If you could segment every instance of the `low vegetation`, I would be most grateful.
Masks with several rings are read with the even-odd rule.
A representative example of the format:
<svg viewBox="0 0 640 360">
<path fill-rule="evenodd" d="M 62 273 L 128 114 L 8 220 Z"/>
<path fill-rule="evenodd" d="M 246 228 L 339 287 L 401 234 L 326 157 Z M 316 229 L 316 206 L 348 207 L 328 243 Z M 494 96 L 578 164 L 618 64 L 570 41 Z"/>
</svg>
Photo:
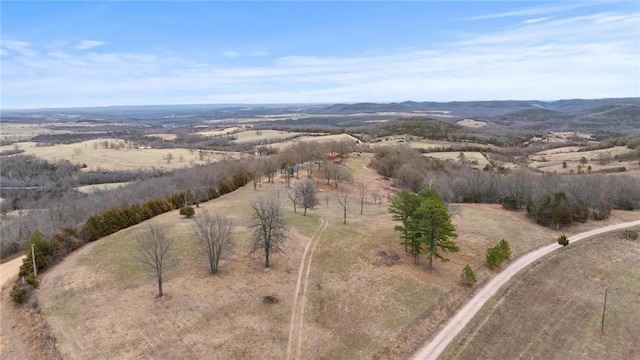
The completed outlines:
<svg viewBox="0 0 640 360">
<path fill-rule="evenodd" d="M 505 261 L 556 239 L 565 246 L 559 231 L 571 232 L 599 226 L 589 220 L 613 221 L 621 210 L 632 211 L 640 207 L 640 181 L 636 174 L 635 137 L 610 137 L 607 144 L 630 147 L 608 159 L 593 158 L 612 150 L 598 149 L 603 135 L 568 135 L 560 142 L 551 144 L 550 135 L 501 129 L 499 124 L 550 113 L 518 109 L 512 115 L 487 113 L 482 126 L 473 129 L 452 125 L 462 118 L 447 114 L 432 118 L 375 113 L 355 116 L 331 113 L 369 105 L 357 104 L 327 108 L 323 116 L 300 115 L 300 133 L 292 132 L 295 121 L 275 113 L 276 124 L 266 115 L 248 126 L 233 119 L 218 119 L 202 124 L 183 119 L 167 127 L 124 127 L 118 140 L 111 131 L 97 141 L 94 132 L 84 132 L 75 137 L 97 147 L 74 142 L 73 130 L 41 135 L 30 149 L 20 142 L 2 149 L 3 212 L 2 257 L 27 253 L 21 272 L 25 277 L 10 293 L 16 303 L 42 304 L 63 353 L 81 357 L 160 357 L 203 358 L 212 351 L 224 358 L 278 358 L 286 348 L 293 295 L 303 300 L 300 322 L 300 351 L 303 358 L 406 358 L 473 292 L 473 284 L 486 282 Z M 128 171 L 100 169 L 84 160 L 109 153 L 144 153 L 148 150 L 155 168 Z M 177 262 L 159 262 L 145 239 L 171 240 L 172 246 L 158 248 Z M 76 191 L 79 186 L 126 181 L 116 192 L 108 189 L 89 194 Z M 171 333 L 150 334 L 152 324 L 171 324 Z M 549 122 L 578 118 L 556 108 Z M 552 158 L 560 171 L 555 173 L 528 161 L 544 162 Z M 314 126 L 322 127 L 324 137 L 299 136 Z M 44 153 L 47 149 L 61 156 L 45 160 L 27 153 Z M 298 273 L 306 277 L 302 294 L 295 289 Z M 626 168 L 615 175 L 599 173 L 615 166 Z M 158 282 L 158 298 L 149 278 L 149 268 Z M 420 265 L 420 255 L 429 257 L 427 271 Z M 576 147 L 569 156 L 560 154 L 568 144 Z M 27 250 L 34 243 L 36 268 Z M 637 231 L 620 235 L 629 240 L 637 239 Z M 92 324 L 114 330 L 111 335 L 99 331 Z M 212 148 L 246 153 L 212 153 Z M 41 279 L 40 271 L 59 263 Z M 133 255 L 147 254 L 144 264 Z M 433 258 L 443 260 L 439 266 L 433 266 Z M 430 148 L 429 141 L 438 141 L 436 149 Z M 216 161 L 222 157 L 245 160 Z M 109 128 L 106 123 L 92 130 Z"/>
<path fill-rule="evenodd" d="M 591 359 L 634 358 L 640 351 L 637 334 L 640 329 L 640 300 L 637 296 L 640 286 L 637 280 L 640 275 L 638 245 L 621 239 L 620 232 L 599 236 L 569 247 L 564 251 L 554 253 L 515 276 L 483 309 L 444 354 L 445 359 L 477 359 L 480 353 L 483 358 L 502 359 L 529 358 L 587 358 Z M 603 325 L 603 309 L 606 292 L 607 296 Z M 510 336 L 503 336 L 507 330 Z"/>
</svg>

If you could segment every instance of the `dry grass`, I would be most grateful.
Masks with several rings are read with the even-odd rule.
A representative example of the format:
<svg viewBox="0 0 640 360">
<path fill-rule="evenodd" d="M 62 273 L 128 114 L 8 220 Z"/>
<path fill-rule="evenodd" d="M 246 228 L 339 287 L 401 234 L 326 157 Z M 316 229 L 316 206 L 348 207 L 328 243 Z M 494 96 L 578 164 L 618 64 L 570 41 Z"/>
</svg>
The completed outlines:
<svg viewBox="0 0 640 360">
<path fill-rule="evenodd" d="M 239 129 L 238 127 L 229 127 L 224 129 L 218 130 L 214 130 L 202 131 L 195 133 L 198 135 L 208 137 L 213 137 L 225 135 L 228 135 Z"/>
<path fill-rule="evenodd" d="M 103 139 L 86 141 L 72 144 L 62 144 L 44 147 L 36 147 L 34 142 L 19 143 L 20 148 L 24 149 L 26 154 L 31 154 L 49 161 L 64 160 L 87 165 L 86 172 L 99 169 L 110 170 L 132 170 L 158 168 L 163 169 L 173 169 L 193 166 L 207 163 L 207 161 L 217 161 L 224 158 L 238 158 L 244 155 L 239 153 L 206 151 L 206 157 L 201 161 L 198 152 L 192 152 L 187 149 L 178 148 L 172 149 L 134 149 L 124 148 L 119 150 L 115 149 L 106 149 L 99 145 L 105 141 L 115 144 L 124 144 L 124 140 L 116 139 Z M 173 159 L 167 162 L 167 157 L 170 153 Z"/>
<path fill-rule="evenodd" d="M 466 359 L 506 359 L 527 358 L 550 359 L 637 359 L 640 355 L 640 343 L 637 338 L 640 328 L 640 258 L 640 242 L 623 240 L 619 232 L 592 239 L 561 250 L 538 262 L 514 278 L 485 308 L 472 322 L 456 343 L 452 343 L 445 358 Z M 604 332 L 600 331 L 605 288 L 608 289 L 607 306 Z"/>
<path fill-rule="evenodd" d="M 282 149 L 287 147 L 294 143 L 302 141 L 314 141 L 319 142 L 338 141 L 342 141 L 346 140 L 355 142 L 357 139 L 351 135 L 345 134 L 335 134 L 331 135 L 306 135 L 300 136 L 294 139 L 268 145 L 274 148 Z"/>
<path fill-rule="evenodd" d="M 503 237 L 511 242 L 516 255 L 554 240 L 560 234 L 532 224 L 523 212 L 510 212 L 493 205 L 453 205 L 452 210 L 461 252 L 449 255 L 449 263 L 435 262 L 436 271 L 430 272 L 423 266 L 414 266 L 411 256 L 404 253 L 388 213 L 386 198 L 381 206 L 367 203 L 364 215 L 360 215 L 354 191 L 347 225 L 342 225 L 342 217 L 332 186 L 321 183 L 318 207 L 305 217 L 294 212 L 285 195 L 280 193 L 287 210 L 286 220 L 292 231 L 285 255 L 275 256 L 271 271 L 262 271 L 263 259 L 247 256 L 249 236 L 246 226 L 250 215 L 250 201 L 284 187 L 280 178 L 277 184 L 264 183 L 256 192 L 249 186 L 200 206 L 233 218 L 238 225 L 236 249 L 221 265 L 221 275 L 209 276 L 206 260 L 197 253 L 189 235 L 192 220 L 182 218 L 174 211 L 148 221 L 166 227 L 176 242 L 180 262 L 166 273 L 164 300 L 155 299 L 157 285 L 146 269 L 133 260 L 134 240 L 148 224 L 134 226 L 84 247 L 45 275 L 39 293 L 43 308 L 64 357 L 71 359 L 139 358 L 143 357 L 194 359 L 215 357 L 221 359 L 254 358 L 282 358 L 286 352 L 296 278 L 304 247 L 319 226 L 321 217 L 330 220 L 330 225 L 321 236 L 314 254 L 307 293 L 303 331 L 302 358 L 314 358 L 319 350 L 322 358 L 405 358 L 435 331 L 473 291 L 459 285 L 460 270 L 468 262 L 474 269 L 481 284 L 493 274 L 482 266 L 484 250 Z M 381 192 L 390 190 L 390 184 L 366 167 L 369 154 L 347 159 L 346 165 L 353 170 L 356 181 L 364 181 Z M 399 255 L 398 263 L 388 267 L 380 261 L 380 252 Z M 278 297 L 278 304 L 263 305 L 262 298 L 268 295 Z M 598 227 L 603 223 L 580 225 Z M 323 200 L 328 193 L 329 205 Z"/>
<path fill-rule="evenodd" d="M 623 146 L 617 146 L 611 148 L 580 152 L 578 146 L 569 146 L 539 152 L 529 157 L 529 166 L 547 172 L 568 173 L 572 171 L 578 173 L 578 166 L 582 157 L 587 158 L 587 163 L 582 165 L 583 169 L 582 171 L 587 172 L 587 167 L 591 165 L 592 171 L 611 169 L 624 167 L 629 171 L 640 171 L 640 157 L 633 160 L 619 161 L 614 158 L 617 156 L 631 153 L 635 151 Z M 567 167 L 563 169 L 563 162 L 566 162 Z"/>
<path fill-rule="evenodd" d="M 238 143 L 249 142 L 270 142 L 274 141 L 283 140 L 295 137 L 301 134 L 301 133 L 287 131 L 269 130 L 249 130 L 232 134 L 237 138 L 233 141 Z"/>
<path fill-rule="evenodd" d="M 456 121 L 456 125 L 457 125 L 474 128 L 480 128 L 486 126 L 487 122 L 478 121 L 471 119 L 464 119 L 457 122 Z"/>
<path fill-rule="evenodd" d="M 92 185 L 80 186 L 75 188 L 76 191 L 87 194 L 111 190 L 128 184 L 128 182 L 119 182 L 115 183 L 107 183 Z"/>
<path fill-rule="evenodd" d="M 452 147 L 470 147 L 488 149 L 496 148 L 494 145 L 470 142 L 446 141 L 442 140 L 417 140 L 405 141 L 404 137 L 390 136 L 381 141 L 373 143 L 374 146 L 379 146 L 396 145 L 401 143 L 417 149 L 436 150 L 444 150 L 449 149 Z"/>
<path fill-rule="evenodd" d="M 49 134 L 60 134 L 71 133 L 71 130 L 59 130 L 51 129 L 49 124 L 37 124 L 15 123 L 0 122 L 0 132 L 2 139 L 29 139 L 38 135 Z"/>
<path fill-rule="evenodd" d="M 460 154 L 464 154 L 464 158 L 468 161 L 479 163 L 473 166 L 483 168 L 490 163 L 486 157 L 482 153 L 473 151 L 465 151 L 463 152 L 439 152 L 425 153 L 424 156 L 426 156 L 442 160 L 459 161 Z"/>
</svg>

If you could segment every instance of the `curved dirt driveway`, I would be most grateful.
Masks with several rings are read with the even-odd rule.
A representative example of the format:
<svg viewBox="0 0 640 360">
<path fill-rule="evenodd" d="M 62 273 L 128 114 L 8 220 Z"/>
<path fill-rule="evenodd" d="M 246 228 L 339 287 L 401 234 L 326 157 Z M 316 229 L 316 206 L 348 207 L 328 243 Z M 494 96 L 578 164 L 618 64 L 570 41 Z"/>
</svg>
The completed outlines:
<svg viewBox="0 0 640 360">
<path fill-rule="evenodd" d="M 19 270 L 25 256 L 20 257 L 16 258 L 1 264 L 0 265 L 0 287 L 4 287 L 8 282 L 19 274 Z"/>
<path fill-rule="evenodd" d="M 562 247 L 561 245 L 554 243 L 532 251 L 520 257 L 495 277 L 483 288 L 461 309 L 456 314 L 436 336 L 430 343 L 424 345 L 412 358 L 415 360 L 435 360 L 439 357 L 449 344 L 469 322 L 490 298 L 518 272 L 540 258 Z M 612 231 L 619 230 L 629 227 L 640 225 L 640 219 L 636 221 L 613 225 L 577 234 L 568 238 L 571 243 L 593 236 Z"/>
</svg>

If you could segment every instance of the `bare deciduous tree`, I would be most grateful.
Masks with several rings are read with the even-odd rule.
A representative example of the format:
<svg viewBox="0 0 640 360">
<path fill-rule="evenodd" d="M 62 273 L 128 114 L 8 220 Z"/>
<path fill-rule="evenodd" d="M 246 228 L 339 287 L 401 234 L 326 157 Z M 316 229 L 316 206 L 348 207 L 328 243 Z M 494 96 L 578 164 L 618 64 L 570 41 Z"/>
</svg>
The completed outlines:
<svg viewBox="0 0 640 360">
<path fill-rule="evenodd" d="M 294 211 L 294 213 L 297 212 L 297 204 L 299 204 L 301 200 L 300 194 L 297 188 L 297 183 L 295 189 L 290 189 L 286 191 L 288 197 L 291 201 L 293 205 Z M 305 210 L 305 215 L 306 213 L 306 208 Z"/>
<path fill-rule="evenodd" d="M 360 215 L 363 215 L 363 210 L 365 199 L 369 192 L 367 184 L 363 183 L 358 183 L 357 186 L 358 194 L 360 201 Z"/>
<path fill-rule="evenodd" d="M 163 229 L 157 226 L 150 226 L 148 231 L 141 235 L 137 240 L 137 257 L 139 261 L 153 268 L 158 281 L 158 297 L 163 297 L 163 279 L 162 275 L 164 270 L 172 265 L 174 260 L 171 254 L 173 246 L 173 239 L 168 238 Z"/>
<path fill-rule="evenodd" d="M 196 226 L 193 230 L 193 235 L 202 249 L 206 253 L 209 263 L 210 269 L 212 274 L 218 273 L 220 259 L 233 247 L 233 232 L 235 227 L 232 221 L 228 218 L 218 215 L 209 214 L 205 209 L 195 219 Z"/>
<path fill-rule="evenodd" d="M 317 195 L 317 189 L 315 184 L 312 179 L 305 179 L 307 180 L 298 181 L 296 184 L 296 188 L 295 190 L 298 195 L 302 205 L 304 209 L 304 215 L 306 216 L 307 209 L 312 209 L 316 206 L 318 202 Z"/>
<path fill-rule="evenodd" d="M 339 183 L 344 182 L 351 182 L 352 179 L 352 175 L 349 169 L 341 165 L 332 164 L 335 168 L 334 172 L 333 170 L 333 175 L 334 185 L 337 190 Z"/>
<path fill-rule="evenodd" d="M 343 224 L 347 224 L 347 214 L 349 207 L 349 197 L 350 193 L 349 189 L 345 188 L 342 188 L 337 191 L 337 199 L 339 204 L 343 210 Z"/>
<path fill-rule="evenodd" d="M 275 196 L 265 197 L 252 203 L 253 214 L 249 226 L 252 230 L 253 234 L 253 239 L 251 246 L 250 253 L 264 253 L 265 257 L 265 268 L 270 268 L 270 255 L 273 253 L 284 253 L 284 245 L 286 238 L 286 229 L 279 198 Z"/>
</svg>

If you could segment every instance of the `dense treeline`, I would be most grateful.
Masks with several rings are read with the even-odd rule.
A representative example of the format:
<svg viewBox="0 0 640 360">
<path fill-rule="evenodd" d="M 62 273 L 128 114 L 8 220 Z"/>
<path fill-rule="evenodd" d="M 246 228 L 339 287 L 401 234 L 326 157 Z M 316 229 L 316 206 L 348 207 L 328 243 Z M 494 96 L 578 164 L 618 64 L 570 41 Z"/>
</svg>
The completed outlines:
<svg viewBox="0 0 640 360">
<path fill-rule="evenodd" d="M 111 208 L 127 208 L 136 204 L 143 204 L 156 199 L 168 199 L 173 195 L 187 191 L 190 193 L 188 201 L 196 203 L 210 199 L 212 187 L 216 189 L 221 181 L 234 174 L 246 172 L 249 161 L 223 161 L 217 163 L 186 169 L 179 169 L 160 177 L 147 178 L 130 183 L 115 190 L 86 194 L 79 193 L 70 188 L 65 191 L 56 192 L 48 190 L 40 193 L 37 198 L 25 198 L 20 201 L 18 209 L 9 216 L 4 216 L 0 229 L 2 241 L 0 250 L 3 259 L 14 255 L 22 251 L 28 238 L 35 230 L 39 230 L 45 237 L 50 237 L 61 229 L 68 227 L 78 227 L 91 216 L 104 212 Z M 236 188 L 239 181 L 225 182 L 224 191 L 229 192 Z"/>
<path fill-rule="evenodd" d="M 436 188 L 446 202 L 487 203 L 501 203 L 505 208 L 514 210 L 525 208 L 537 223 L 547 226 L 561 227 L 575 221 L 585 221 L 589 219 L 607 219 L 612 209 L 632 210 L 640 207 L 640 177 L 624 174 L 590 174 L 562 175 L 550 173 L 539 174 L 522 167 L 513 170 L 488 167 L 483 170 L 474 169 L 462 159 L 455 162 L 442 161 L 426 158 L 417 151 L 407 146 L 379 147 L 370 165 L 382 175 L 393 178 L 396 186 L 416 191 L 425 187 Z"/>
<path fill-rule="evenodd" d="M 278 172 L 285 178 L 288 185 L 291 178 L 299 176 L 302 162 L 318 161 L 324 175 L 330 176 L 331 180 L 337 181 L 340 167 L 327 160 L 326 153 L 334 151 L 344 155 L 351 151 L 353 143 L 348 141 L 319 143 L 315 142 L 303 142 L 297 143 L 275 155 L 248 159 L 240 161 L 226 161 L 185 169 L 179 169 L 170 173 L 158 174 L 152 172 L 147 174 L 154 177 L 136 181 L 114 190 L 89 194 L 84 194 L 74 191 L 72 187 L 65 187 L 65 191 L 40 193 L 39 196 L 21 199 L 16 210 L 9 216 L 4 218 L 0 230 L 0 250 L 3 260 L 23 251 L 28 238 L 35 230 L 39 230 L 45 237 L 50 238 L 62 228 L 77 228 L 90 218 L 114 209 L 107 217 L 92 220 L 96 227 L 78 234 L 82 236 L 102 236 L 122 220 L 126 222 L 144 218 L 155 211 L 154 206 L 167 208 L 158 199 L 168 202 L 173 209 L 184 206 L 185 201 L 189 204 L 196 204 L 230 192 L 252 180 L 256 187 L 264 176 L 271 181 Z M 306 167 L 312 171 L 313 167 Z"/>
</svg>

